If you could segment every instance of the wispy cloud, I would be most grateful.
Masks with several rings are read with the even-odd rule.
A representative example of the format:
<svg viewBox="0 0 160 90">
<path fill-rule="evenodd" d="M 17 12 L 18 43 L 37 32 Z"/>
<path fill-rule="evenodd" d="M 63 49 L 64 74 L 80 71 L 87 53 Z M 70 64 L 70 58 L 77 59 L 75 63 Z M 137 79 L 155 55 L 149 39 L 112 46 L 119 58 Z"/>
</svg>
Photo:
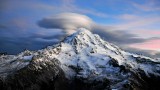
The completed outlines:
<svg viewBox="0 0 160 90">
<path fill-rule="evenodd" d="M 148 28 L 140 28 L 130 31 L 131 33 L 135 34 L 139 37 L 146 38 L 156 37 L 160 37 L 160 29 L 154 29 L 150 28 L 152 29 Z M 145 34 L 145 35 L 144 36 L 144 34 Z"/>
<path fill-rule="evenodd" d="M 136 19 L 136 20 L 140 18 L 140 16 L 132 14 L 122 14 L 113 18 L 116 18 L 122 20 L 128 21 L 132 20 L 132 21 Z"/>
<path fill-rule="evenodd" d="M 127 15 L 127 16 L 131 16 L 127 18 L 126 17 L 126 15 L 123 15 L 122 15 L 120 19 L 124 19 L 125 17 L 125 20 L 128 19 L 126 20 L 128 21 L 123 21 L 120 23 L 116 25 L 115 26 L 121 30 L 131 30 L 137 28 L 144 27 L 150 25 L 156 24 L 160 22 L 160 17 L 156 15 L 156 16 L 149 17 L 137 16 L 131 15 Z"/>
<path fill-rule="evenodd" d="M 62 0 L 62 5 L 60 7 L 62 8 L 59 8 L 59 6 L 57 7 L 61 10 L 58 11 L 63 11 L 68 12 L 66 11 L 71 12 L 85 14 L 89 14 L 95 16 L 106 18 L 109 16 L 105 13 L 100 12 L 93 9 L 89 9 L 81 7 L 78 7 L 75 3 L 74 4 L 75 0 Z"/>
<path fill-rule="evenodd" d="M 133 6 L 138 9 L 144 11 L 160 11 L 160 5 L 159 7 L 160 2 L 157 0 L 149 0 L 145 3 L 141 4 L 133 2 L 132 3 Z"/>
</svg>

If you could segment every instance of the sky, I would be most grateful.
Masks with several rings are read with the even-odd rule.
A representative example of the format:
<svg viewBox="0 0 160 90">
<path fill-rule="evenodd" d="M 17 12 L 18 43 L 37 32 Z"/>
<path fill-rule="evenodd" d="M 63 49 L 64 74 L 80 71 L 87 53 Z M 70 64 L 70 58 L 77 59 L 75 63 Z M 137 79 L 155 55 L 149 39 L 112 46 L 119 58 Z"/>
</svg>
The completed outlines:
<svg viewBox="0 0 160 90">
<path fill-rule="evenodd" d="M 33 50 L 37 50 L 46 47 L 46 46 L 55 44 L 63 40 L 66 36 L 76 32 L 77 28 L 83 27 L 88 29 L 92 32 L 101 36 L 105 40 L 109 42 L 113 43 L 125 50 L 128 51 L 148 56 L 155 58 L 160 58 L 160 0 L 0 0 L 0 52 L 6 52 L 9 54 L 17 54 L 21 52 L 26 49 Z"/>
</svg>

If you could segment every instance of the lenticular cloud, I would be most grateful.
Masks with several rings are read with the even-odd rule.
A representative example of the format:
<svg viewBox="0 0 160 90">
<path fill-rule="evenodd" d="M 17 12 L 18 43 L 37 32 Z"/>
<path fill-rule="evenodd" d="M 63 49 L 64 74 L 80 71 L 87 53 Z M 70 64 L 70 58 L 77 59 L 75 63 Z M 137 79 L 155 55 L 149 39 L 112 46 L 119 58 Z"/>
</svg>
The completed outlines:
<svg viewBox="0 0 160 90">
<path fill-rule="evenodd" d="M 40 27 L 49 28 L 54 28 L 63 29 L 65 32 L 69 34 L 72 33 L 78 28 L 85 27 L 83 28 L 91 29 L 91 27 L 94 22 L 88 17 L 84 15 L 73 13 L 63 13 L 61 14 L 57 14 L 51 17 L 45 18 L 44 18 L 38 22 L 38 24 Z"/>
</svg>

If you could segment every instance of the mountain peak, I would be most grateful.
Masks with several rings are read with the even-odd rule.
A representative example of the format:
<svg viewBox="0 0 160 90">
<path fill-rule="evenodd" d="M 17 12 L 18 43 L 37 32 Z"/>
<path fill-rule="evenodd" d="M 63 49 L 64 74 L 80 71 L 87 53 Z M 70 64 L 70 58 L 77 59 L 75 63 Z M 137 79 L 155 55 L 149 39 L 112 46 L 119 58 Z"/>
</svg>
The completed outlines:
<svg viewBox="0 0 160 90">
<path fill-rule="evenodd" d="M 90 31 L 84 28 L 80 28 L 76 30 L 78 31 L 69 36 L 64 39 L 64 43 L 68 43 L 72 45 L 77 45 L 78 46 L 82 44 L 85 45 L 83 44 L 92 45 L 89 43 L 96 43 L 96 40 L 94 39 L 98 39 L 99 36 L 97 35 L 92 34 Z"/>
<path fill-rule="evenodd" d="M 91 34 L 91 33 L 88 29 L 84 28 L 80 28 L 76 30 L 78 31 L 74 34 Z"/>
<path fill-rule="evenodd" d="M 67 40 L 71 40 L 77 38 L 85 38 L 87 36 L 88 37 L 89 36 L 93 36 L 93 34 L 88 30 L 84 28 L 80 28 L 76 30 L 78 31 L 72 34 L 66 38 L 64 39 Z"/>
</svg>

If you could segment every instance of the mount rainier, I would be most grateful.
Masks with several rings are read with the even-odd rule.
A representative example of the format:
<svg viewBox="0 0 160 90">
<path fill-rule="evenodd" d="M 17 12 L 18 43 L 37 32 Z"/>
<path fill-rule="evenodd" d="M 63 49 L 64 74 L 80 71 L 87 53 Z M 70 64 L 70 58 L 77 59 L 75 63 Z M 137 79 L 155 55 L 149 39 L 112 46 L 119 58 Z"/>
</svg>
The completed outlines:
<svg viewBox="0 0 160 90">
<path fill-rule="evenodd" d="M 160 59 L 153 59 L 148 57 L 127 52 L 121 49 L 115 45 L 101 39 L 100 36 L 91 33 L 90 31 L 83 28 L 79 28 L 77 32 L 67 37 L 60 43 L 37 51 L 32 51 L 26 50 L 22 52 L 17 55 L 0 55 L 0 89 L 3 90 L 45 90 L 43 89 L 50 90 L 113 90 L 151 90 L 149 89 L 155 90 L 160 89 Z"/>
</svg>

